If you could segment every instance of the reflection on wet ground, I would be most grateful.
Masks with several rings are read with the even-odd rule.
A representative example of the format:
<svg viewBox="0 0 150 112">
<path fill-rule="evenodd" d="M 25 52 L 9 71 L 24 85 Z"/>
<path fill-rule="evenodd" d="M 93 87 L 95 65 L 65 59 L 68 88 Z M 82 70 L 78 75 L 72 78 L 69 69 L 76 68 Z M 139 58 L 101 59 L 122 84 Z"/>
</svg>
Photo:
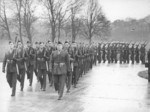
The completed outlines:
<svg viewBox="0 0 150 112">
<path fill-rule="evenodd" d="M 139 71 L 146 70 L 143 65 L 137 64 L 139 65 L 133 65 L 129 64 L 129 65 L 109 64 L 102 64 L 98 65 L 81 78 L 76 89 L 72 88 L 71 93 L 66 93 L 66 89 L 64 95 L 63 100 L 59 101 L 57 99 L 57 94 L 54 90 L 54 88 L 47 85 L 47 89 L 46 92 L 41 91 L 39 85 L 41 85 L 37 82 L 34 76 L 34 82 L 33 87 L 29 87 L 29 83 L 26 77 L 25 86 L 24 92 L 20 92 L 19 82 L 17 85 L 16 97 L 10 97 L 11 91 L 6 81 L 5 74 L 0 73 L 0 108 L 0 112 L 101 112 L 150 112 L 150 84 L 148 84 L 147 80 L 139 77 L 137 74 Z"/>
</svg>

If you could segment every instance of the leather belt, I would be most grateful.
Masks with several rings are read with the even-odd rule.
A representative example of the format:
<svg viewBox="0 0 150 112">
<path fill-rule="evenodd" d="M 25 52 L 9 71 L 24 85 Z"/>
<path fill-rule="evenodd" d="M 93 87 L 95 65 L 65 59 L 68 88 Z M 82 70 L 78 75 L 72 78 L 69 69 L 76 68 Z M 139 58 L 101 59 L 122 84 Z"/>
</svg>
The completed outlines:
<svg viewBox="0 0 150 112">
<path fill-rule="evenodd" d="M 55 66 L 61 66 L 65 65 L 65 63 L 54 63 Z"/>
<path fill-rule="evenodd" d="M 44 61 L 44 58 L 36 58 L 40 61 Z"/>
<path fill-rule="evenodd" d="M 12 63 L 14 61 L 12 60 L 7 60 L 8 63 Z"/>
</svg>

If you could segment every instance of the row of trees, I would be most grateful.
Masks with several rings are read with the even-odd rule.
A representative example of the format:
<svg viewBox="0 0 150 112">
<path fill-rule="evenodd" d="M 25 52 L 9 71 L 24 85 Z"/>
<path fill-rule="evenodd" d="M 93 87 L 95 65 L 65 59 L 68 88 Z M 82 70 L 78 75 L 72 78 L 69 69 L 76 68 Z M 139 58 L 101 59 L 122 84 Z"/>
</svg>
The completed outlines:
<svg viewBox="0 0 150 112">
<path fill-rule="evenodd" d="M 124 20 L 117 20 L 113 22 L 112 21 L 111 27 L 112 29 L 111 34 L 112 38 L 119 40 L 125 39 L 128 40 L 139 40 L 143 41 L 145 40 L 149 40 L 150 33 L 149 35 L 150 29 L 150 14 L 149 16 L 139 19 L 128 18 Z"/>
<path fill-rule="evenodd" d="M 62 32 L 65 32 L 66 36 L 71 33 L 72 41 L 75 41 L 77 37 L 86 37 L 91 43 L 93 37 L 104 38 L 109 36 L 111 31 L 110 24 L 110 23 L 105 16 L 100 5 L 97 0 L 37 0 L 25 0 L 1 0 L 0 19 L 0 28 L 4 31 L 5 31 L 10 41 L 12 38 L 10 31 L 10 30 L 14 30 L 22 42 L 23 42 L 23 38 L 24 36 L 28 38 L 31 42 L 34 35 L 35 26 L 34 22 L 35 23 L 42 20 L 46 21 L 47 25 L 45 25 L 49 28 L 50 32 L 50 37 L 49 37 L 53 42 L 57 37 L 58 41 L 61 37 Z M 42 16 L 36 16 L 36 10 L 38 6 L 42 7 L 43 11 L 42 10 L 43 14 Z"/>
</svg>

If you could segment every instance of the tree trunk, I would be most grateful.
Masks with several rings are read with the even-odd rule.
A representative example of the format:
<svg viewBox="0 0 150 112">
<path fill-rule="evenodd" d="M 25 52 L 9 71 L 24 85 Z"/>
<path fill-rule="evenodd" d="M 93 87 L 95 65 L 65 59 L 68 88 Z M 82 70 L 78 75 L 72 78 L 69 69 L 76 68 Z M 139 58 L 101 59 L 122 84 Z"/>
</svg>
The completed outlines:
<svg viewBox="0 0 150 112">
<path fill-rule="evenodd" d="M 19 20 L 19 32 L 20 40 L 23 44 L 22 34 L 22 30 L 21 25 L 22 27 L 21 22 L 21 16 L 19 12 L 18 16 Z"/>
<path fill-rule="evenodd" d="M 72 42 L 75 42 L 75 30 L 74 21 L 74 17 L 72 15 Z"/>
<path fill-rule="evenodd" d="M 5 20 L 7 31 L 9 40 L 11 40 L 11 37 L 9 28 L 6 15 L 5 13 Z"/>
<path fill-rule="evenodd" d="M 55 23 L 52 23 L 51 29 L 52 33 L 51 31 L 52 35 L 52 42 L 54 42 L 56 35 L 55 28 L 56 30 L 55 25 Z"/>
<path fill-rule="evenodd" d="M 11 38 L 9 27 L 7 19 L 6 10 L 4 5 L 4 19 L 5 17 L 4 21 L 5 19 L 6 28 L 8 35 L 9 40 L 13 40 Z"/>
<path fill-rule="evenodd" d="M 58 26 L 58 41 L 60 40 L 60 25 L 61 25 L 59 21 L 59 26 Z M 60 21 L 60 20 L 59 20 Z"/>
</svg>

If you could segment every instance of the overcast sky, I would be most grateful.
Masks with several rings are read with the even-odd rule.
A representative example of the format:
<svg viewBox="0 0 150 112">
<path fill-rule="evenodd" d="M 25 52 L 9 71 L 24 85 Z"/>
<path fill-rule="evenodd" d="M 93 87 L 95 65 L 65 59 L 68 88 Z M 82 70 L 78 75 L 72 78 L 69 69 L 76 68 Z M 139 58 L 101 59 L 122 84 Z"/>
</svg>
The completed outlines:
<svg viewBox="0 0 150 112">
<path fill-rule="evenodd" d="M 102 7 L 104 12 L 108 18 L 109 20 L 113 21 L 117 19 L 125 19 L 129 17 L 138 19 L 143 18 L 148 15 L 150 15 L 150 0 L 98 0 L 100 3 Z"/>
</svg>

